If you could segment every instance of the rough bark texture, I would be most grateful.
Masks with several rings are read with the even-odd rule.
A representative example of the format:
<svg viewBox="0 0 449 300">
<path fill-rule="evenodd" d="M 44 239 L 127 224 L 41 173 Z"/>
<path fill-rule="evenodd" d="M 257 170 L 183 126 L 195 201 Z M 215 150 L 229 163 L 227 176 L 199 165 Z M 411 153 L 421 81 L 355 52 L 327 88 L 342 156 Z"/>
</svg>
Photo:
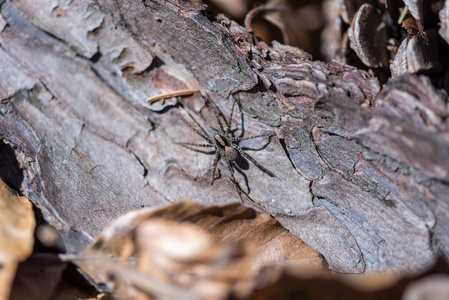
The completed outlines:
<svg viewBox="0 0 449 300">
<path fill-rule="evenodd" d="M 270 48 L 262 43 L 254 44 L 243 28 L 225 19 L 214 20 L 206 17 L 199 6 L 179 1 L 88 1 L 18 0 L 2 2 L 0 21 L 0 138 L 12 145 L 25 173 L 22 189 L 26 196 L 41 207 L 47 220 L 61 231 L 70 252 L 78 252 L 112 220 L 132 209 L 192 199 L 207 203 L 224 203 L 240 200 L 224 163 L 219 164 L 222 176 L 211 185 L 213 156 L 186 149 L 173 142 L 201 142 L 200 138 L 185 123 L 192 123 L 187 111 L 208 131 L 215 127 L 213 115 L 200 96 L 185 98 L 181 102 L 167 101 L 150 105 L 144 102 L 148 96 L 183 88 L 198 88 L 209 95 L 225 116 L 229 116 L 233 97 L 241 105 L 234 115 L 234 124 L 248 136 L 274 130 L 277 135 L 270 139 L 248 140 L 240 145 L 263 150 L 248 151 L 260 164 L 274 173 L 277 178 L 272 178 L 251 164 L 242 173 L 236 172 L 237 180 L 244 190 L 246 203 L 271 214 L 293 233 L 324 255 L 333 270 L 350 273 L 378 270 L 408 271 L 430 266 L 439 251 L 449 257 L 449 147 L 447 95 L 433 88 L 425 76 L 403 75 L 390 80 L 382 89 L 376 80 L 364 72 L 346 65 L 313 61 L 303 51 L 276 43 Z"/>
</svg>

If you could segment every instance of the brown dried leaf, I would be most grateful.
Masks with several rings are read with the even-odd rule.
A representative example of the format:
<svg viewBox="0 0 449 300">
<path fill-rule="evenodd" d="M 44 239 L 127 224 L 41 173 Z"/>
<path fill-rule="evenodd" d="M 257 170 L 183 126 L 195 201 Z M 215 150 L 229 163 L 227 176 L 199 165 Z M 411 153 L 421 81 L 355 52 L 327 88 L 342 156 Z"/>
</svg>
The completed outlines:
<svg viewBox="0 0 449 300">
<path fill-rule="evenodd" d="M 0 299 L 8 299 L 12 282 L 15 275 L 18 262 L 25 260 L 31 254 L 34 240 L 33 236 L 35 224 L 35 220 L 31 202 L 24 197 L 20 197 L 14 192 L 0 179 L 0 219 L 2 222 L 0 229 Z"/>
<path fill-rule="evenodd" d="M 409 285 L 405 291 L 402 298 L 404 300 L 410 300 L 427 299 L 440 300 L 449 299 L 449 275 L 445 274 L 440 274 L 436 275 L 428 276 L 420 280 L 418 280 Z"/>
<path fill-rule="evenodd" d="M 401 26 L 405 29 L 406 29 L 409 35 L 415 35 L 422 32 L 424 29 L 424 28 L 421 22 L 418 21 L 411 16 L 411 14 L 408 14 L 404 19 L 402 22 Z"/>
<path fill-rule="evenodd" d="M 210 0 L 210 2 L 217 6 L 219 8 L 226 14 L 234 18 L 240 18 L 244 16 L 244 15 L 247 11 L 248 4 L 249 0 Z"/>
<path fill-rule="evenodd" d="M 54 300 L 54 296 L 56 295 L 57 287 L 60 284 L 63 273 L 67 266 L 67 263 L 59 261 L 55 255 L 47 255 L 35 256 L 33 255 L 25 262 L 19 265 L 15 279 L 12 287 L 10 300 L 32 299 L 49 300 Z"/>
<path fill-rule="evenodd" d="M 83 261 L 79 262 L 80 267 L 98 283 L 103 282 L 112 290 L 120 294 L 140 299 L 148 299 L 151 295 L 168 299 L 184 298 L 207 299 L 222 299 L 232 294 L 242 297 L 249 294 L 256 284 L 255 276 L 262 266 L 287 262 L 292 262 L 318 269 L 323 268 L 318 254 L 268 216 L 237 204 L 222 206 L 205 207 L 192 202 L 182 202 L 158 209 L 143 209 L 131 212 L 121 217 L 101 234 L 90 248 L 82 253 Z"/>
<path fill-rule="evenodd" d="M 449 0 L 445 0 L 444 7 L 439 11 L 440 25 L 439 33 L 442 38 L 448 43 L 449 43 Z"/>
<path fill-rule="evenodd" d="M 382 17 L 373 5 L 363 4 L 356 13 L 352 21 L 350 29 L 348 30 L 348 34 L 350 41 L 350 46 L 357 54 L 360 59 L 366 66 L 375 68 L 381 66 L 384 47 L 386 45 L 382 45 L 382 38 L 377 37 L 382 33 L 381 27 Z"/>
<path fill-rule="evenodd" d="M 76 299 L 80 300 L 97 299 L 102 299 L 103 294 L 99 294 L 97 290 L 79 273 L 74 265 L 61 260 L 61 255 L 47 252 L 39 246 L 34 248 L 34 253 L 24 262 L 19 264 L 11 291 L 10 300 L 36 299 L 43 300 L 61 300 Z"/>
<path fill-rule="evenodd" d="M 383 274 L 354 277 L 356 280 L 344 276 L 321 272 L 308 272 L 301 275 L 290 271 L 285 271 L 276 282 L 260 289 L 254 291 L 254 294 L 249 297 L 249 299 L 265 300 L 272 299 L 282 300 L 291 299 L 291 295 L 301 295 L 301 300 L 313 300 L 318 299 L 322 300 L 339 299 L 399 299 L 400 293 L 396 290 L 392 292 L 388 289 L 394 286 L 398 279 L 390 275 Z M 387 289 L 386 292 L 377 292 L 383 289 Z M 390 298 L 385 296 L 394 295 Z"/>
<path fill-rule="evenodd" d="M 251 263 L 250 254 L 241 247 L 231 244 L 219 245 L 213 237 L 194 225 L 185 223 L 181 226 L 177 222 L 166 220 L 155 220 L 146 222 L 139 227 L 137 235 L 139 270 L 152 278 L 191 290 L 199 299 L 220 299 L 232 292 L 239 294 L 247 294 L 251 287 Z"/>
<path fill-rule="evenodd" d="M 307 272 L 300 272 L 295 268 L 289 268 L 282 270 L 275 275 L 276 279 L 270 282 L 276 270 L 269 268 L 263 271 L 261 277 L 264 277 L 266 281 L 266 286 L 256 290 L 248 299 L 264 300 L 273 299 L 281 300 L 286 299 L 292 299 L 292 295 L 301 295 L 300 299 L 304 300 L 353 299 L 362 299 L 366 300 L 387 299 L 401 299 L 405 300 L 420 299 L 448 299 L 448 279 L 447 272 L 449 271 L 447 263 L 441 260 L 423 274 L 416 274 L 405 277 L 400 277 L 396 275 L 379 272 L 374 274 L 359 276 L 336 274 L 315 270 L 310 270 Z"/>
<path fill-rule="evenodd" d="M 406 73 L 415 73 L 432 70 L 436 71 L 439 67 L 439 55 L 438 50 L 435 46 L 437 43 L 437 35 L 435 31 L 429 30 L 421 34 L 413 35 L 408 38 L 403 40 L 390 67 L 393 78 Z"/>
<path fill-rule="evenodd" d="M 421 21 L 423 20 L 423 17 L 424 1 L 420 0 L 404 0 L 404 2 L 408 8 L 408 9 L 410 13 L 416 20 Z"/>
<path fill-rule="evenodd" d="M 344 1 L 339 1 L 340 5 L 340 11 L 341 17 L 346 24 L 350 24 L 360 7 L 365 4 L 369 4 L 370 6 L 374 6 L 376 1 L 372 0 L 342 0 Z"/>
</svg>

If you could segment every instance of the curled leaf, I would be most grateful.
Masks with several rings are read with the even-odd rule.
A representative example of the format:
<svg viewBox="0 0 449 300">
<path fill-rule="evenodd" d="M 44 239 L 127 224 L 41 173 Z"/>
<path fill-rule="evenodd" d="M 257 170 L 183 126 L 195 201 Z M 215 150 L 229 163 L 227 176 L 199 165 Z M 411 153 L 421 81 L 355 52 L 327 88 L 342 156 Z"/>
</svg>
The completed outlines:
<svg viewBox="0 0 449 300">
<path fill-rule="evenodd" d="M 15 275 L 18 263 L 26 259 L 32 252 L 34 240 L 33 236 L 35 224 L 35 220 L 31 202 L 24 197 L 20 197 L 14 192 L 0 179 L 0 220 L 2 220 L 2 224 L 0 227 L 0 299 L 7 299 L 9 295 L 12 282 Z"/>
<path fill-rule="evenodd" d="M 191 202 L 182 202 L 158 209 L 143 209 L 131 212 L 121 217 L 102 233 L 98 237 L 95 243 L 81 254 L 78 264 L 97 284 L 104 283 L 109 290 L 131 298 L 148 299 L 155 295 L 167 299 L 191 298 L 200 299 L 224 299 L 230 295 L 245 297 L 258 285 L 256 277 L 263 266 L 291 262 L 317 269 L 322 269 L 320 255 L 290 233 L 272 218 L 237 204 L 207 207 Z"/>
</svg>

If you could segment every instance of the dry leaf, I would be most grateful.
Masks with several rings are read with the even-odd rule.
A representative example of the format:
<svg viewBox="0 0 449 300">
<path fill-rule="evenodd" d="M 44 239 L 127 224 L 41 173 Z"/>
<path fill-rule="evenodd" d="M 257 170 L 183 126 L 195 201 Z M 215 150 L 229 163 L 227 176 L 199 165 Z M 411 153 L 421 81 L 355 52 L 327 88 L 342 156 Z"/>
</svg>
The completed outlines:
<svg viewBox="0 0 449 300">
<path fill-rule="evenodd" d="M 33 254 L 24 262 L 19 264 L 12 288 L 10 300 L 36 299 L 43 300 L 62 300 L 75 299 L 79 300 L 98 299 L 102 296 L 77 270 L 73 264 L 62 261 L 57 253 L 44 252 L 36 253 L 36 249 L 41 247 L 37 246 Z"/>
<path fill-rule="evenodd" d="M 56 255 L 40 256 L 35 256 L 33 255 L 25 262 L 19 265 L 12 287 L 10 300 L 34 299 L 45 300 L 54 299 L 56 287 L 60 283 L 63 272 L 66 268 L 67 264 L 57 259 Z"/>
<path fill-rule="evenodd" d="M 247 10 L 249 0 L 210 0 L 210 2 L 217 6 L 219 8 L 225 13 L 234 18 L 236 18 L 243 17 Z"/>
<path fill-rule="evenodd" d="M 322 269 L 322 263 L 317 252 L 311 249 L 298 238 L 291 234 L 270 217 L 238 204 L 208 207 L 191 202 L 182 202 L 158 209 L 142 209 L 131 212 L 119 218 L 100 235 L 92 246 L 81 254 L 82 258 L 78 263 L 81 268 L 98 283 L 103 283 L 111 290 L 120 295 L 137 299 L 153 299 L 152 297 L 163 299 L 224 299 L 231 295 L 241 298 L 246 297 L 257 286 L 256 276 L 262 266 L 292 262 L 318 269 Z"/>
<path fill-rule="evenodd" d="M 348 275 L 332 273 L 315 269 L 310 269 L 306 272 L 290 266 L 282 269 L 265 268 L 259 276 L 265 279 L 265 286 L 255 290 L 247 299 L 257 300 L 274 299 L 278 300 L 299 298 L 303 300 L 360 299 L 368 300 L 387 299 L 401 299 L 405 300 L 418 299 L 448 299 L 448 280 L 449 264 L 441 258 L 432 268 L 421 274 L 417 273 L 406 277 L 400 277 L 396 275 L 380 272 L 367 275 Z"/>
<path fill-rule="evenodd" d="M 0 219 L 2 223 L 0 227 L 0 299 L 9 299 L 10 290 L 16 271 L 18 263 L 24 260 L 31 254 L 34 240 L 33 236 L 35 224 L 35 220 L 31 202 L 24 197 L 20 197 L 13 191 L 0 179 Z"/>
</svg>

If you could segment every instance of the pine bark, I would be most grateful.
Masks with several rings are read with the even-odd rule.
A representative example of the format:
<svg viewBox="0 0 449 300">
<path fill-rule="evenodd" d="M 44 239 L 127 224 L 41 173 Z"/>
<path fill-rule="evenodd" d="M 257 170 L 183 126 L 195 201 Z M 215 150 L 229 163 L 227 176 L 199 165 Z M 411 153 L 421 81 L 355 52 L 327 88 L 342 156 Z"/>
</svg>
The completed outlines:
<svg viewBox="0 0 449 300">
<path fill-rule="evenodd" d="M 378 270 L 408 271 L 429 267 L 438 254 L 449 255 L 449 136 L 447 94 L 433 88 L 428 77 L 407 74 L 390 80 L 383 86 L 366 72 L 336 62 L 326 63 L 313 60 L 301 50 L 276 43 L 271 47 L 253 39 L 241 26 L 224 18 L 206 17 L 201 6 L 174 0 L 135 1 L 127 0 L 70 1 L 66 2 L 17 0 L 2 2 L 0 20 L 0 138 L 13 148 L 24 174 L 20 188 L 27 197 L 42 209 L 45 218 L 62 233 L 69 252 L 78 252 L 114 219 L 130 210 L 192 199 L 205 204 L 240 201 L 224 161 L 219 164 L 221 177 L 211 185 L 213 156 L 187 149 L 175 142 L 204 142 L 185 123 L 194 124 L 187 112 L 211 134 L 215 119 L 201 94 L 149 104 L 144 99 L 155 94 L 188 88 L 197 88 L 211 99 L 225 116 L 229 116 L 234 98 L 238 104 L 232 125 L 246 136 L 275 131 L 276 137 L 243 141 L 242 146 L 262 149 L 246 152 L 277 176 L 272 178 L 251 163 L 235 175 L 244 192 L 244 203 L 269 214 L 325 257 L 331 269 L 339 272 L 356 273 Z"/>
</svg>

